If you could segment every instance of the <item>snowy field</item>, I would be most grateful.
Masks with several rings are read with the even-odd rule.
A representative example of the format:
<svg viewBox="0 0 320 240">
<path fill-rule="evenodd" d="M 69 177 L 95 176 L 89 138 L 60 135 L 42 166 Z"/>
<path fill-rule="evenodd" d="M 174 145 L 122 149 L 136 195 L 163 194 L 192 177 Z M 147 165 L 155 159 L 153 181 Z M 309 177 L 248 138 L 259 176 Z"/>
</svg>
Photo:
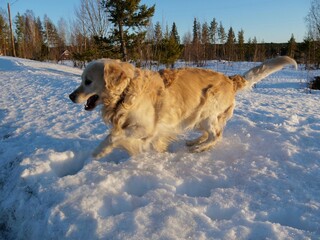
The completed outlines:
<svg viewBox="0 0 320 240">
<path fill-rule="evenodd" d="M 320 92 L 314 91 L 307 95 L 303 85 L 308 75 L 306 71 L 289 68 L 270 76 L 250 91 L 238 93 L 234 117 L 229 121 L 221 141 L 210 151 L 198 154 L 189 153 L 184 145 L 184 136 L 170 147 L 170 152 L 162 154 L 148 153 L 133 157 L 120 150 L 99 161 L 91 159 L 91 152 L 107 134 L 108 129 L 102 121 L 98 110 L 91 112 L 84 111 L 83 106 L 71 103 L 67 96 L 80 84 L 81 70 L 65 66 L 7 57 L 0 57 L 0 239 L 30 239 L 34 240 L 51 239 L 198 239 L 205 239 L 320 239 Z M 230 75 L 244 72 L 255 65 L 252 63 L 212 63 L 212 68 Z"/>
</svg>

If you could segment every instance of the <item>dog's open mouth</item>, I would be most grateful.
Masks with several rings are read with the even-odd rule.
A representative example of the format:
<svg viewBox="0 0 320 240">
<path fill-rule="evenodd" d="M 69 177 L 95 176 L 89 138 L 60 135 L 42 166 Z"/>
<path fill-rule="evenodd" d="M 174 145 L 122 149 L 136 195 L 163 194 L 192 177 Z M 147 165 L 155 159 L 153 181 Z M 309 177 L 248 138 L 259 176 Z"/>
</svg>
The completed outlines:
<svg viewBox="0 0 320 240">
<path fill-rule="evenodd" d="M 85 110 L 90 111 L 94 109 L 97 105 L 97 100 L 98 102 L 99 97 L 96 93 L 95 95 L 91 96 L 87 101 L 85 105 Z"/>
</svg>

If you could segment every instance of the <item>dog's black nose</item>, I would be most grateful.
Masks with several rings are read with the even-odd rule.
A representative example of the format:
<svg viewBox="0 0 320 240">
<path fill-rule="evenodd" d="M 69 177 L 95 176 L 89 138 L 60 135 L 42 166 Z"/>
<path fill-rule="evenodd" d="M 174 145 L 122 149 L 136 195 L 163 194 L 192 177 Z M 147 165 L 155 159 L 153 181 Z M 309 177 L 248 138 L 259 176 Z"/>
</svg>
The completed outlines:
<svg viewBox="0 0 320 240">
<path fill-rule="evenodd" d="M 76 98 L 76 93 L 74 92 L 70 94 L 69 97 L 72 102 L 75 102 Z"/>
</svg>

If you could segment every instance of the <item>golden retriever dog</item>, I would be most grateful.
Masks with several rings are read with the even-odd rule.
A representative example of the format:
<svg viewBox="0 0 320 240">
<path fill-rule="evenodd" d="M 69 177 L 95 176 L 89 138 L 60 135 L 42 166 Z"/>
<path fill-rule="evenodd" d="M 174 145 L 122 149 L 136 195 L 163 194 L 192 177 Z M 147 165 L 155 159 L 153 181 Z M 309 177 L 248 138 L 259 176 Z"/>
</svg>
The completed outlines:
<svg viewBox="0 0 320 240">
<path fill-rule="evenodd" d="M 160 152 L 166 151 L 169 144 L 176 139 L 178 135 L 186 131 L 193 130 L 202 132 L 201 137 L 185 142 L 191 152 L 201 152 L 212 148 L 220 137 L 228 119 L 232 117 L 235 105 L 235 95 L 241 89 L 248 88 L 270 74 L 280 70 L 286 65 L 293 65 L 297 67 L 296 61 L 288 57 L 282 56 L 267 61 L 241 75 L 229 76 L 210 70 L 195 68 L 165 69 L 158 72 L 137 68 L 128 63 L 117 60 L 103 59 L 89 63 L 83 72 L 81 85 L 68 96 L 75 103 L 85 103 L 85 110 L 93 110 L 97 105 L 102 104 L 102 116 L 105 123 L 111 125 L 110 132 L 106 138 L 93 152 L 94 158 L 100 158 L 108 154 L 115 148 L 123 148 L 133 155 L 146 151 L 153 150 Z"/>
</svg>

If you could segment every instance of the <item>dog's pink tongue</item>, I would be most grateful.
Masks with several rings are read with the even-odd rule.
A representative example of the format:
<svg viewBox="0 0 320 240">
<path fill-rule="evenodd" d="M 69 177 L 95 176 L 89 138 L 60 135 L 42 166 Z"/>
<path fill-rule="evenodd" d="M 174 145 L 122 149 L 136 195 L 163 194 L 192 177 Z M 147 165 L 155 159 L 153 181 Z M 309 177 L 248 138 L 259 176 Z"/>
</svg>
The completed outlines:
<svg viewBox="0 0 320 240">
<path fill-rule="evenodd" d="M 87 101 L 85 106 L 85 110 L 89 111 L 93 110 L 96 106 L 96 103 L 99 97 L 98 95 L 94 95 L 90 97 Z"/>
</svg>

